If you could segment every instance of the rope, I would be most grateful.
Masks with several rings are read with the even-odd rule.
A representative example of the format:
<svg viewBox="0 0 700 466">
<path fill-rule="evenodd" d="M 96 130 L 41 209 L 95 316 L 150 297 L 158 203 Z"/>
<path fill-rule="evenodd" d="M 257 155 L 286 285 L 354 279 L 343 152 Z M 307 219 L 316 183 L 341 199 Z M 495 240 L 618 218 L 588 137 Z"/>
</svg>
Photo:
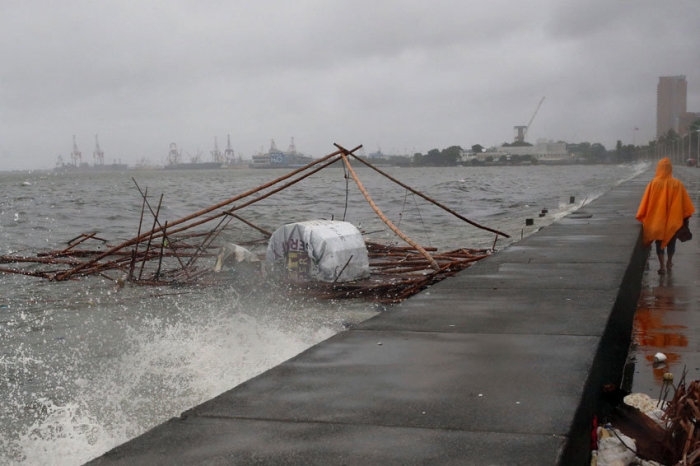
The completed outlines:
<svg viewBox="0 0 700 466">
<path fill-rule="evenodd" d="M 345 197 L 345 204 L 343 216 L 342 220 L 345 221 L 348 207 L 349 197 L 349 176 L 347 170 L 347 169 L 344 164 L 343 166 L 344 176 L 346 182 Z"/>
<path fill-rule="evenodd" d="M 432 246 L 430 239 L 428 235 L 428 231 L 424 221 L 421 214 L 417 201 L 414 194 L 413 198 L 415 206 L 424 229 L 425 236 L 429 246 Z"/>
</svg>

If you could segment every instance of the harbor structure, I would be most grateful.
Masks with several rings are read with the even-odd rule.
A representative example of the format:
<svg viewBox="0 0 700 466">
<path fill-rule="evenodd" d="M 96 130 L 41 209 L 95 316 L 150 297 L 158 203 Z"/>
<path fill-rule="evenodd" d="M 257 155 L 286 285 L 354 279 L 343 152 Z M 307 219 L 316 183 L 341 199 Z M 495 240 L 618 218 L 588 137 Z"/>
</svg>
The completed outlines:
<svg viewBox="0 0 700 466">
<path fill-rule="evenodd" d="M 93 152 L 93 163 L 92 167 L 89 163 L 82 160 L 82 153 L 78 147 L 75 134 L 73 136 L 73 147 L 70 156 L 70 162 L 65 163 L 61 155 L 58 156 L 56 165 L 53 171 L 60 172 L 79 172 L 109 171 L 118 170 L 116 171 L 126 170 L 128 166 L 115 160 L 110 164 L 104 164 L 104 151 L 101 149 L 97 135 L 95 135 L 95 148 Z"/>
<path fill-rule="evenodd" d="M 271 140 L 270 148 L 267 153 L 256 154 L 252 156 L 252 161 L 251 168 L 281 168 L 300 167 L 310 163 L 313 159 L 298 152 L 295 145 L 293 136 L 290 145 L 286 152 L 278 149 L 274 140 Z"/>
<path fill-rule="evenodd" d="M 560 141 L 554 141 L 544 138 L 540 138 L 534 145 L 518 146 L 503 146 L 489 149 L 485 152 L 476 154 L 476 158 L 481 162 L 483 162 L 490 158 L 492 160 L 498 160 L 504 155 L 508 160 L 513 155 L 522 156 L 528 155 L 539 162 L 559 162 L 571 159 L 567 149 L 567 143 Z"/>
</svg>

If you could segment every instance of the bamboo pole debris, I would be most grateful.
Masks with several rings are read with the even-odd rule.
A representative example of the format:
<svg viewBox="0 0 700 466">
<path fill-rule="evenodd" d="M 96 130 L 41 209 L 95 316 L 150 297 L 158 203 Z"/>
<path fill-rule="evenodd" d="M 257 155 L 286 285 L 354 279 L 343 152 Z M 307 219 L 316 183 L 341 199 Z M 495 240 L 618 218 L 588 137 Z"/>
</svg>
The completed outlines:
<svg viewBox="0 0 700 466">
<path fill-rule="evenodd" d="M 153 238 L 153 233 L 155 228 L 157 224 L 157 220 L 162 204 L 163 194 L 161 194 L 156 212 L 154 216 L 153 224 L 151 228 L 151 233 L 148 237 L 148 241 L 146 247 L 146 255 L 144 255 L 144 259 L 141 263 L 138 280 L 140 280 L 142 276 L 145 267 L 147 254 L 150 249 Z M 146 238 L 140 238 L 144 235 L 138 235 L 135 243 L 138 244 L 141 240 Z M 99 255 L 98 258 L 99 261 Z"/>
<path fill-rule="evenodd" d="M 428 252 L 401 231 L 381 212 L 365 189 L 363 185 L 352 168 L 347 159 L 346 155 L 351 153 L 337 144 L 335 144 L 341 151 L 341 157 L 348 171 L 369 204 L 378 216 L 393 232 L 412 247 L 419 251 L 430 263 L 434 270 L 438 270 L 440 268 L 436 261 L 432 258 Z"/>
<path fill-rule="evenodd" d="M 138 253 L 139 243 L 141 242 L 137 242 L 134 246 L 134 248 L 132 251 L 132 257 L 130 265 L 128 280 L 131 281 L 133 280 L 133 274 L 136 261 L 136 257 Z M 139 223 L 138 229 L 137 236 L 141 236 L 141 233 L 146 204 L 148 191 L 148 188 L 146 188 L 145 193 L 142 193 L 143 200 L 142 205 Z M 135 179 L 132 176 L 132 180 L 139 190 L 139 192 L 141 191 Z"/>
<path fill-rule="evenodd" d="M 337 151 L 312 162 L 306 166 L 295 170 L 281 177 L 214 205 L 169 223 L 171 227 L 179 225 L 188 221 L 206 214 L 263 190 L 295 175 L 305 170 L 310 167 L 323 162 L 341 153 Z M 113 253 L 113 252 L 134 244 L 148 237 L 152 237 L 162 229 L 154 229 L 152 231 L 133 238 L 113 247 L 84 264 L 73 270 L 68 271 L 56 277 L 57 280 L 64 280 L 68 278 L 73 274 Z"/>
<path fill-rule="evenodd" d="M 356 160 L 379 173 L 400 186 L 428 201 L 460 219 L 478 228 L 495 233 L 509 239 L 510 235 L 500 231 L 479 224 L 462 216 L 453 210 L 433 199 L 394 178 L 390 175 L 352 153 L 347 154 L 351 156 Z M 341 148 L 336 143 L 335 146 Z"/>
<path fill-rule="evenodd" d="M 227 214 L 251 227 L 252 228 L 258 231 L 268 238 L 272 236 L 272 232 L 270 232 L 262 228 L 243 218 L 236 214 L 231 213 L 227 213 Z"/>
<path fill-rule="evenodd" d="M 237 245 L 248 246 L 265 245 L 272 234 L 269 230 L 241 216 L 238 212 L 292 186 L 334 164 L 341 163 L 364 197 L 375 213 L 406 245 L 396 246 L 365 239 L 370 269 L 369 278 L 347 282 L 339 281 L 352 258 L 343 265 L 332 283 L 310 282 L 287 287 L 314 297 L 337 299 L 361 297 L 384 303 L 398 302 L 488 256 L 494 250 L 461 248 L 449 251 L 440 251 L 434 247 L 425 247 L 412 240 L 387 218 L 376 204 L 350 164 L 351 157 L 374 169 L 387 178 L 470 224 L 482 227 L 439 203 L 387 175 L 353 154 L 363 146 L 348 150 L 336 144 L 338 150 L 303 167 L 223 201 L 176 220 L 160 222 L 164 195 L 160 195 L 156 209 L 149 201 L 148 188 L 144 190 L 132 179 L 142 198 L 142 203 L 136 236 L 115 245 L 97 237 L 95 232 L 82 234 L 72 239 L 64 249 L 39 253 L 37 257 L 1 256 L 0 263 L 24 264 L 46 270 L 23 270 L 19 268 L 0 268 L 0 272 L 26 275 L 60 281 L 95 275 L 122 282 L 152 286 L 180 284 L 195 284 L 210 285 L 230 280 L 230 275 L 214 273 L 212 266 L 201 266 L 196 263 L 203 257 L 216 257 L 221 244 L 217 244 L 234 218 L 255 231 L 264 238 L 236 241 Z M 86 247 L 88 239 L 104 242 L 104 247 Z M 109 271 L 117 271 L 126 278 L 110 278 Z M 147 212 L 152 218 L 151 228 L 145 227 Z M 504 233 L 484 227 L 498 236 L 509 236 Z M 264 274 L 261 269 L 259 273 L 261 280 Z M 264 260 L 264 253 L 257 258 Z"/>
<path fill-rule="evenodd" d="M 86 234 L 82 234 L 68 242 L 69 246 L 58 253 L 61 254 L 65 254 L 70 250 L 75 247 L 87 240 L 91 238 L 95 238 L 96 232 L 92 232 L 94 233 Z M 75 241 L 79 238 L 81 238 L 77 241 Z"/>
</svg>

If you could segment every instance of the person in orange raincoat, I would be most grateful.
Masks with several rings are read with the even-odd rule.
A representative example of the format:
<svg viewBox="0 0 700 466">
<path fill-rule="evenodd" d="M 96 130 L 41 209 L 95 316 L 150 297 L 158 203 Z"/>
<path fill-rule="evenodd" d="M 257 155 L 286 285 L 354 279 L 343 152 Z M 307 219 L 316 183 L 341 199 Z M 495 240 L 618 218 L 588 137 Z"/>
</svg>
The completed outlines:
<svg viewBox="0 0 700 466">
<path fill-rule="evenodd" d="M 635 218 L 643 224 L 643 242 L 646 248 L 655 242 L 657 255 L 660 263 L 659 274 L 663 274 L 671 270 L 673 265 L 672 258 L 675 252 L 676 234 L 681 227 L 694 212 L 694 207 L 685 187 L 682 182 L 672 176 L 672 163 L 667 156 L 658 162 L 655 176 L 647 186 Z M 664 251 L 667 247 L 669 256 L 664 264 Z"/>
</svg>

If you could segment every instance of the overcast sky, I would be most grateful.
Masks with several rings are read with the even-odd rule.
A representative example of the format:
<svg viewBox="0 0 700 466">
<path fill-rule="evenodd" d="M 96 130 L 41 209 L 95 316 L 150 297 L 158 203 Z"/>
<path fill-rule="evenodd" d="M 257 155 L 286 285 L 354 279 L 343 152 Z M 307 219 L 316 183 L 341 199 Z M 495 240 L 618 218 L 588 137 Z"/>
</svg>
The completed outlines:
<svg viewBox="0 0 700 466">
<path fill-rule="evenodd" d="M 208 159 L 216 137 L 222 151 L 229 134 L 234 150 L 245 158 L 269 148 L 271 138 L 284 151 L 294 136 L 297 150 L 316 157 L 332 152 L 334 141 L 351 148 L 362 143 L 367 153 L 410 154 L 453 146 L 496 145 L 513 140 L 513 125 L 527 125 L 541 99 L 545 97 L 526 137 L 531 143 L 541 138 L 571 142 L 599 142 L 612 149 L 619 138 L 624 144 L 646 142 L 655 137 L 656 86 L 660 75 L 685 75 L 688 82 L 688 110 L 700 112 L 700 0 L 630 0 L 430 1 L 334 0 L 61 1 L 9 0 L 0 2 L 0 170 L 53 168 L 59 154 L 68 162 L 74 134 L 85 161 L 92 163 L 97 133 L 107 163 L 162 162 L 172 141 L 191 156 L 202 150 Z"/>
</svg>

